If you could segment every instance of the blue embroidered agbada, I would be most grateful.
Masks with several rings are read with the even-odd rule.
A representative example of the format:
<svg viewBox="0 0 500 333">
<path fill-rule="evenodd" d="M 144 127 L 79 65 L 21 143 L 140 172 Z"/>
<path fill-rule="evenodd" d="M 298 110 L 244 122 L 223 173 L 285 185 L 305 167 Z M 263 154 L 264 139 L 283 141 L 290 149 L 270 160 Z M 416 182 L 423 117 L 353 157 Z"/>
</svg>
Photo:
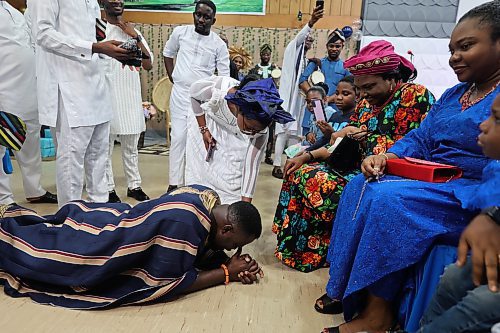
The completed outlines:
<svg viewBox="0 0 500 333">
<path fill-rule="evenodd" d="M 500 204 L 500 167 L 498 162 L 486 158 L 477 144 L 480 123 L 489 117 L 493 100 L 500 90 L 498 87 L 481 101 L 462 112 L 459 99 L 468 88 L 468 84 L 459 84 L 445 92 L 419 127 L 395 144 L 389 151 L 401 157 L 408 156 L 458 166 L 464 170 L 463 178 L 445 183 L 430 183 L 403 179 L 395 176 L 385 176 L 380 181 L 366 184 L 363 175 L 359 175 L 350 182 L 343 193 L 333 228 L 328 257 L 330 264 L 330 279 L 327 286 L 327 292 L 330 297 L 343 300 L 345 319 L 350 320 L 361 308 L 359 292 L 365 289 L 377 296 L 393 302 L 399 297 L 407 278 L 405 269 L 419 262 L 435 244 L 457 245 L 461 232 L 481 208 Z M 484 171 L 485 179 L 481 179 Z"/>
<path fill-rule="evenodd" d="M 157 199 L 144 202 L 132 207 L 127 204 L 100 204 L 77 201 L 66 204 L 56 214 L 43 217 L 30 210 L 17 206 L 9 206 L 0 220 L 0 277 L 6 293 L 14 297 L 28 296 L 36 302 L 75 309 L 93 309 L 114 306 L 166 301 L 181 293 L 193 284 L 197 277 L 197 272 L 194 266 L 196 256 L 203 252 L 209 234 L 211 211 L 219 201 L 217 194 L 210 189 L 200 186 L 181 188 Z"/>
</svg>

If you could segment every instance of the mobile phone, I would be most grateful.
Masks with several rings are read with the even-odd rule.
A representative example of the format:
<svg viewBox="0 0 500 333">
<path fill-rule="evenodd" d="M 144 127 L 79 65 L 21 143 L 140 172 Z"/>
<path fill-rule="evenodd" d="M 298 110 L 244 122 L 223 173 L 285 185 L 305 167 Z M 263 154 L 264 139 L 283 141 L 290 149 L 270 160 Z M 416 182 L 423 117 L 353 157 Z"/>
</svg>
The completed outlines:
<svg viewBox="0 0 500 333">
<path fill-rule="evenodd" d="M 210 144 L 208 149 L 205 161 L 208 162 L 212 159 L 215 149 L 215 144 Z"/>
<path fill-rule="evenodd" d="M 313 106 L 313 112 L 317 121 L 326 121 L 326 116 L 324 108 L 324 106 L 321 100 L 312 100 Z"/>
<path fill-rule="evenodd" d="M 324 0 L 316 0 L 316 7 L 320 7 L 321 10 L 325 9 L 324 8 Z"/>
</svg>

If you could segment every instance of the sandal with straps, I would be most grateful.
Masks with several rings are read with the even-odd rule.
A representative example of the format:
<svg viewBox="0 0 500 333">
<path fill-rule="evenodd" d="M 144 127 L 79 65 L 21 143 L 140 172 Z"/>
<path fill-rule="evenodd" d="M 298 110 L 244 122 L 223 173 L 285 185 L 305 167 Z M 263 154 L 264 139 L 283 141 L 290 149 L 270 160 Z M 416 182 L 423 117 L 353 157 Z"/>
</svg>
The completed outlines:
<svg viewBox="0 0 500 333">
<path fill-rule="evenodd" d="M 326 293 L 317 299 L 315 304 L 314 307 L 317 312 L 324 314 L 339 314 L 343 312 L 343 309 L 342 302 L 337 300 L 332 300 Z M 322 307 L 317 303 L 321 301 L 323 305 Z"/>
</svg>

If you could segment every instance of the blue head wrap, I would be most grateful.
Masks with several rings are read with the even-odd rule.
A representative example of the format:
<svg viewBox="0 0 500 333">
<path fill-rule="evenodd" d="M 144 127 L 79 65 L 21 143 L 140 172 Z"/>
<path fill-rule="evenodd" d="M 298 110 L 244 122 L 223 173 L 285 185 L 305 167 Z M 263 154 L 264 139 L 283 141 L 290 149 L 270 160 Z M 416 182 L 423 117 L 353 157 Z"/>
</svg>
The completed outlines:
<svg viewBox="0 0 500 333">
<path fill-rule="evenodd" d="M 245 117 L 257 120 L 265 124 L 275 121 L 279 123 L 284 124 L 295 120 L 288 112 L 284 111 L 281 105 L 283 101 L 280 97 L 277 89 L 272 78 L 248 82 L 244 87 L 231 94 L 227 94 L 225 98 L 227 101 L 239 106 L 240 110 Z"/>
</svg>

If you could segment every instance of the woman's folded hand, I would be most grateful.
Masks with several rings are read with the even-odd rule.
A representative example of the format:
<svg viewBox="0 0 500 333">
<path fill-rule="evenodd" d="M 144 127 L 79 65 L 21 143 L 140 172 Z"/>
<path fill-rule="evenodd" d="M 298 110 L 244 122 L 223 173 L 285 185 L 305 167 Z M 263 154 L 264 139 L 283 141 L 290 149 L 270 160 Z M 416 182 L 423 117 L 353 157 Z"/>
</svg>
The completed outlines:
<svg viewBox="0 0 500 333">
<path fill-rule="evenodd" d="M 387 159 L 388 158 L 384 155 L 373 155 L 364 159 L 361 166 L 361 170 L 362 172 L 366 178 L 375 177 L 383 174 L 385 170 Z"/>
</svg>

